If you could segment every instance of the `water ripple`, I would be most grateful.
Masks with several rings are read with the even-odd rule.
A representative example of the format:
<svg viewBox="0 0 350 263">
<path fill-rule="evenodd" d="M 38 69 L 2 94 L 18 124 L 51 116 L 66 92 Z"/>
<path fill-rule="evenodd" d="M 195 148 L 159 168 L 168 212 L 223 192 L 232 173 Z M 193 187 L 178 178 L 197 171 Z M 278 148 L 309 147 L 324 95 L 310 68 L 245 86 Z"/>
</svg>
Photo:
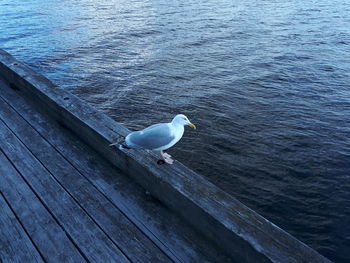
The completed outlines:
<svg viewBox="0 0 350 263">
<path fill-rule="evenodd" d="M 348 86 L 350 82 L 350 54 L 348 48 L 350 41 L 349 5 L 346 1 L 336 0 L 303 1 L 299 0 L 229 1 L 225 0 L 149 1 L 132 0 L 96 1 L 89 0 L 45 1 L 31 0 L 19 5 L 16 1 L 2 0 L 0 4 L 1 46 L 45 75 L 61 86 L 71 91 L 132 129 L 138 129 L 153 123 L 170 119 L 179 112 L 187 114 L 199 128 L 195 131 L 187 131 L 182 141 L 171 151 L 174 156 L 284 229 L 336 262 L 349 262 L 350 232 L 350 151 L 350 94 Z"/>
</svg>

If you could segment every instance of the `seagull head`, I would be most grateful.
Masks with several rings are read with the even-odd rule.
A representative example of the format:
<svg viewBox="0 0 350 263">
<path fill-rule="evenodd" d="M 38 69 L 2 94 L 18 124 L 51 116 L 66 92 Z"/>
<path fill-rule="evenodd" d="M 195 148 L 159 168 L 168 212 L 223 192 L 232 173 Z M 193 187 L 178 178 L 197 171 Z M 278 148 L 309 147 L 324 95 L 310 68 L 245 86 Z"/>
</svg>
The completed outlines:
<svg viewBox="0 0 350 263">
<path fill-rule="evenodd" d="M 188 118 L 184 115 L 183 114 L 179 114 L 175 116 L 172 121 L 173 124 L 179 124 L 184 126 L 187 125 L 192 128 L 195 129 L 196 129 L 196 126 L 190 122 Z"/>
</svg>

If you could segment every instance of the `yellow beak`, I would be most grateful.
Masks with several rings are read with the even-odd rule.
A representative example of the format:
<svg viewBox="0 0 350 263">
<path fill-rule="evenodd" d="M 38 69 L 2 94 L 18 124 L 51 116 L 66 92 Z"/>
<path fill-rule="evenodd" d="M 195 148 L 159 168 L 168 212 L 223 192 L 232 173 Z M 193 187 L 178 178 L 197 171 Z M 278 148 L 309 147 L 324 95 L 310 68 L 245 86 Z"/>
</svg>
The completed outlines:
<svg viewBox="0 0 350 263">
<path fill-rule="evenodd" d="M 194 124 L 190 123 L 189 122 L 188 126 L 194 129 L 196 129 L 196 126 Z"/>
</svg>

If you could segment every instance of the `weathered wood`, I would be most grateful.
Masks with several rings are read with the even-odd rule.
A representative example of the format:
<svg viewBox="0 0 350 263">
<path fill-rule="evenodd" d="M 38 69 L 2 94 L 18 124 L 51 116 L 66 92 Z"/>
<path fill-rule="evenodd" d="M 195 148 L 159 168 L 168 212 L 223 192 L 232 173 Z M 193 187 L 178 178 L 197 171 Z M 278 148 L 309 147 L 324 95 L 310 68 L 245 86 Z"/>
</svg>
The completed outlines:
<svg viewBox="0 0 350 263">
<path fill-rule="evenodd" d="M 126 173 L 179 214 L 195 228 L 206 236 L 238 261 L 249 262 L 330 262 L 328 260 L 304 244 L 294 238 L 242 204 L 237 200 L 178 162 L 171 166 L 157 166 L 155 155 L 145 151 L 112 149 L 108 146 L 110 142 L 122 138 L 129 131 L 103 114 L 90 107 L 71 94 L 54 86 L 50 81 L 16 60 L 4 51 L 0 51 L 0 73 L 14 86 L 20 89 L 29 99 L 46 109 L 47 113 L 76 133 L 84 140 L 109 161 Z"/>
<path fill-rule="evenodd" d="M 1 151 L 0 154 L 0 173 L 1 177 L 0 190 L 10 204 L 17 217 L 36 246 L 45 260 L 51 262 L 85 262 L 85 260 L 74 245 L 69 239 L 64 231 L 57 223 L 22 178 Z"/>
<path fill-rule="evenodd" d="M 5 263 L 24 262 L 44 262 L 40 255 L 20 224 L 15 215 L 10 208 L 3 197 L 3 196 L 0 192 L 0 257 L 0 261 Z M 1 159 L 0 161 L 0 165 L 2 165 Z M 0 151 L 0 157 L 2 154 Z M 3 175 L 0 173 L 1 177 Z"/>
<path fill-rule="evenodd" d="M 102 262 L 130 262 L 120 250 L 96 224 L 55 179 L 5 124 L 2 119 L 0 121 L 0 133 L 3 137 L 0 141 L 0 147 L 11 162 L 22 175 L 23 177 L 47 208 L 48 209 L 84 255 L 89 261 Z"/>
<path fill-rule="evenodd" d="M 104 196 L 77 170 L 70 163 L 67 158 L 71 159 L 71 156 L 64 157 L 55 149 L 50 144 L 4 101 L 0 98 L 0 119 L 4 120 L 12 131 L 16 134 L 31 152 L 52 175 L 90 216 L 118 247 L 134 262 L 170 262 L 169 258 L 151 241 L 109 200 Z M 74 147 L 74 141 L 71 141 L 70 147 Z M 56 142 L 58 137 L 54 137 Z"/>
<path fill-rule="evenodd" d="M 47 120 L 47 118 L 36 111 L 18 94 L 14 91 L 2 85 L 0 80 L 0 96 L 10 105 L 51 144 L 78 170 L 106 196 L 116 204 L 125 215 L 129 218 L 173 260 L 177 262 L 232 262 L 232 260 L 227 259 L 224 254 L 217 249 L 198 233 L 194 232 L 182 219 L 175 215 L 165 207 L 157 202 L 151 202 L 146 200 L 144 190 L 133 182 L 130 178 L 124 175 L 89 147 L 77 138 L 69 131 Z"/>
</svg>

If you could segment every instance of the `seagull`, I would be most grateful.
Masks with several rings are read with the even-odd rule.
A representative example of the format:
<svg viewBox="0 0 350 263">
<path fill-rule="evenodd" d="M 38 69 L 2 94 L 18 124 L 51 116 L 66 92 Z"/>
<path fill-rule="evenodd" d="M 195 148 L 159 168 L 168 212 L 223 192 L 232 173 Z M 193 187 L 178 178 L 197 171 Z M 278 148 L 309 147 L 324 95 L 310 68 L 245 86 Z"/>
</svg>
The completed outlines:
<svg viewBox="0 0 350 263">
<path fill-rule="evenodd" d="M 159 151 L 163 159 L 158 161 L 158 164 L 165 163 L 169 164 L 173 164 L 174 161 L 169 154 L 165 153 L 164 151 L 175 145 L 182 137 L 184 133 L 184 126 L 187 125 L 192 128 L 196 130 L 196 126 L 190 122 L 186 116 L 182 114 L 179 114 L 174 117 L 172 121 L 168 123 L 160 123 L 152 125 L 142 130 L 132 132 L 126 136 L 124 142 L 121 143 L 122 148 L 131 149 L 146 149 L 155 151 Z M 109 146 L 113 146 L 119 144 L 117 141 Z"/>
</svg>

